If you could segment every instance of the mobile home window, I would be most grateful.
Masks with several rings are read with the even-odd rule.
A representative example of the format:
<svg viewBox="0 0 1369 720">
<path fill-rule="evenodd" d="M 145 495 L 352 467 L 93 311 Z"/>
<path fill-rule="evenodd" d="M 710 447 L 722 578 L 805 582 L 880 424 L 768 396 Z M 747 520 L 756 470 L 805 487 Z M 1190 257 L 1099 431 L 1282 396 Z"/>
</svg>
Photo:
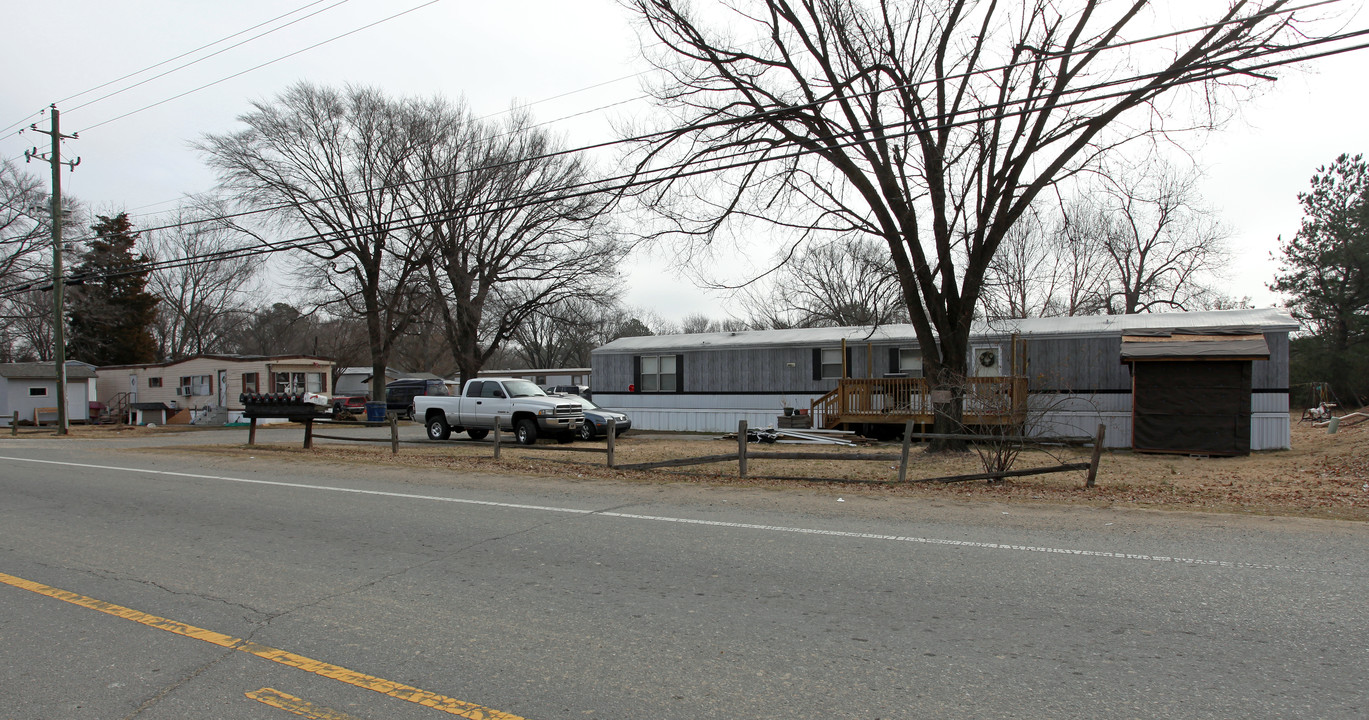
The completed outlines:
<svg viewBox="0 0 1369 720">
<path fill-rule="evenodd" d="M 677 374 L 676 357 L 672 355 L 663 355 L 659 356 L 641 356 L 641 380 L 643 392 L 675 392 L 677 388 Z"/>
<path fill-rule="evenodd" d="M 312 393 L 323 393 L 326 389 L 324 386 L 323 373 L 306 373 L 306 391 Z"/>
<path fill-rule="evenodd" d="M 922 358 L 920 350 L 914 349 L 899 349 L 897 372 L 905 374 L 909 377 L 923 377 L 923 367 Z"/>
<path fill-rule="evenodd" d="M 840 348 L 823 348 L 820 352 L 820 375 L 822 379 L 837 378 L 841 378 L 843 374 L 843 363 L 842 352 Z"/>
<path fill-rule="evenodd" d="M 306 373 L 300 372 L 277 372 L 275 375 L 275 387 L 274 392 L 281 393 L 297 393 L 306 391 Z"/>
<path fill-rule="evenodd" d="M 148 388 L 162 388 L 162 377 L 148 377 Z"/>
<path fill-rule="evenodd" d="M 30 397 L 45 397 L 48 395 L 48 391 L 47 387 L 28 387 L 28 393 Z"/>
<path fill-rule="evenodd" d="M 198 395 L 213 395 L 213 379 L 211 375 L 201 375 L 199 376 L 181 376 L 179 379 L 179 395 L 187 396 Z"/>
<path fill-rule="evenodd" d="M 259 373 L 242 373 L 242 385 L 244 393 L 254 393 L 258 392 Z"/>
</svg>

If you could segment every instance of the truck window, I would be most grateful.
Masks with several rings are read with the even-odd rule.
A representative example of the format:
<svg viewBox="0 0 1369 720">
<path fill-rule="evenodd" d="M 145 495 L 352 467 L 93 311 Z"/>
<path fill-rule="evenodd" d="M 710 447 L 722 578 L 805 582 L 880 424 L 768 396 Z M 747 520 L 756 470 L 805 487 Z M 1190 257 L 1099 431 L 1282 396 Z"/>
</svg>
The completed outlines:
<svg viewBox="0 0 1369 720">
<path fill-rule="evenodd" d="M 483 381 L 472 381 L 467 385 L 466 392 L 466 397 L 481 397 L 482 388 L 486 383 Z"/>
<path fill-rule="evenodd" d="M 515 380 L 507 382 L 507 388 L 511 397 L 515 398 L 522 397 L 537 397 L 546 395 L 539 386 L 533 383 L 525 380 Z"/>
<path fill-rule="evenodd" d="M 486 381 L 481 396 L 485 398 L 504 398 L 505 396 L 502 388 L 498 382 L 490 381 Z"/>
</svg>

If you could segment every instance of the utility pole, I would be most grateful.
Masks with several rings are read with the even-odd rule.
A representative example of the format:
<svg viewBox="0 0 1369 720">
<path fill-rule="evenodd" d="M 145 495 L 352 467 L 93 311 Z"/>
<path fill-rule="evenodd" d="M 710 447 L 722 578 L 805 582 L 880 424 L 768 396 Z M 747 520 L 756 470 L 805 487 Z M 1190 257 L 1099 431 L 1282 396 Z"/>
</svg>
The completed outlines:
<svg viewBox="0 0 1369 720">
<path fill-rule="evenodd" d="M 41 154 L 36 147 L 25 153 L 26 162 L 35 158 L 46 161 L 51 165 L 52 179 L 51 206 L 51 230 L 53 246 L 53 255 L 54 355 L 57 391 L 58 435 L 68 435 L 64 334 L 63 277 L 62 207 L 60 171 L 63 164 L 74 170 L 81 160 L 62 162 L 60 152 L 62 139 L 78 139 L 78 135 L 61 135 L 59 113 L 54 104 L 50 107 L 51 115 L 51 131 L 40 130 L 34 125 L 29 126 L 33 131 L 49 135 L 51 139 L 51 149 L 48 155 Z"/>
</svg>

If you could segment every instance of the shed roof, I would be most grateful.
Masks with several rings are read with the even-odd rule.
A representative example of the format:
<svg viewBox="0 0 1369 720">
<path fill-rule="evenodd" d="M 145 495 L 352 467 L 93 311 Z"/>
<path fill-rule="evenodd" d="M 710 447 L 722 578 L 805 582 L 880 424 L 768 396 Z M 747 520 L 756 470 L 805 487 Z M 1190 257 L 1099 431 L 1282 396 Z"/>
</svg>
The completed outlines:
<svg viewBox="0 0 1369 720">
<path fill-rule="evenodd" d="M 1215 311 L 1013 319 L 976 323 L 972 331 L 971 339 L 987 340 L 1012 336 L 1117 336 L 1135 331 L 1183 328 L 1215 333 L 1222 330 L 1254 328 L 1255 332 L 1295 331 L 1301 326 L 1287 312 L 1276 308 Z M 873 344 L 917 343 L 915 330 L 911 324 L 891 324 L 882 326 L 838 327 L 704 333 L 620 338 L 594 350 L 594 354 L 607 353 L 760 347 L 836 345 L 845 339 L 848 343 Z"/>
<path fill-rule="evenodd" d="M 1134 335 L 1130 334 L 1124 335 L 1121 350 L 1121 362 L 1164 360 L 1244 360 L 1269 359 L 1270 353 L 1264 335 L 1248 328 L 1242 333 L 1176 331 L 1172 333 L 1157 334 L 1152 332 Z"/>
<path fill-rule="evenodd" d="M 0 363 L 0 377 L 20 379 L 56 379 L 56 367 L 54 363 Z M 70 361 L 65 364 L 65 372 L 68 381 L 77 380 L 84 380 L 96 377 L 93 367 L 86 363 Z"/>
</svg>

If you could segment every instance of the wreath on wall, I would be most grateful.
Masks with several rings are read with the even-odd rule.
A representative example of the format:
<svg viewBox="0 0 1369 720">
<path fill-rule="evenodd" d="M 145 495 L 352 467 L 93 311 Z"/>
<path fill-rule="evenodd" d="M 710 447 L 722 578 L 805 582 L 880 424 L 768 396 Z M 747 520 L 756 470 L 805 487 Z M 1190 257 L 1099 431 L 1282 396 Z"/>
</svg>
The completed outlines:
<svg viewBox="0 0 1369 720">
<path fill-rule="evenodd" d="M 987 368 L 995 366 L 997 363 L 997 355 L 995 351 L 991 350 L 982 350 L 978 356 L 978 361 L 981 366 Z"/>
</svg>

